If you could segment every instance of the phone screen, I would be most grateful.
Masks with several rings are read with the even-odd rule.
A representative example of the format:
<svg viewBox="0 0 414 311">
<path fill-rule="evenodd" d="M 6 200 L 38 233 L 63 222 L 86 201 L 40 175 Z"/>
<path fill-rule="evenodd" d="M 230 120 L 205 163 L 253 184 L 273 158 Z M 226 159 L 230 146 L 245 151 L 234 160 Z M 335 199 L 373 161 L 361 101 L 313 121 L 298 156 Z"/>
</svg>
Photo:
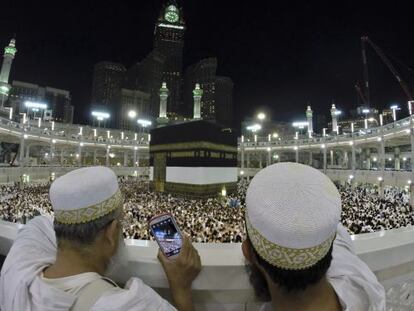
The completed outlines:
<svg viewBox="0 0 414 311">
<path fill-rule="evenodd" d="M 167 257 L 171 256 L 176 255 L 180 252 L 182 245 L 182 239 L 181 235 L 178 231 L 171 217 L 151 225 L 151 228 L 155 237 L 163 251 L 163 252 Z"/>
</svg>

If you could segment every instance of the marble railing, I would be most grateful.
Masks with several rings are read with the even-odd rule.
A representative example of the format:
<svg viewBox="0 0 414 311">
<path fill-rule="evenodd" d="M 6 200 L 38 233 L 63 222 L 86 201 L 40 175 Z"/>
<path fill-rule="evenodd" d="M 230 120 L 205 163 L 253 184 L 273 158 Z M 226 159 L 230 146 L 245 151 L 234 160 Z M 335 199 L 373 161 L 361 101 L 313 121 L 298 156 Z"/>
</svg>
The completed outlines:
<svg viewBox="0 0 414 311">
<path fill-rule="evenodd" d="M 353 170 L 331 169 L 327 169 L 325 174 L 329 177 L 334 181 L 350 182 L 351 181 L 357 183 L 379 184 L 381 178 L 383 186 L 389 186 L 402 187 L 409 186 L 412 182 L 414 185 L 414 173 L 410 171 L 393 171 L 389 170 L 385 171 L 375 170 L 359 170 L 351 171 Z M 242 169 L 239 169 L 239 176 L 252 177 L 262 169 L 256 168 L 246 168 Z"/>
<path fill-rule="evenodd" d="M 202 258 L 203 270 L 193 284 L 194 298 L 199 310 L 258 310 L 259 304 L 255 299 L 246 272 L 240 244 L 212 244 L 194 243 Z M 414 294 L 414 227 L 404 228 L 352 236 L 358 256 L 372 269 L 386 289 L 389 303 L 389 310 L 413 310 L 414 306 L 411 298 Z M 117 281 L 122 283 L 132 276 L 136 276 L 155 289 L 162 295 L 168 298 L 168 285 L 163 271 L 156 257 L 158 248 L 154 241 L 126 240 L 128 256 L 128 265 L 118 276 Z M 7 255 L 21 225 L 0 221 L 0 255 Z"/>
<path fill-rule="evenodd" d="M 350 176 L 352 176 L 352 182 L 363 183 L 378 184 L 379 182 L 378 178 L 381 177 L 383 181 L 383 185 L 402 187 L 409 185 L 410 181 L 414 184 L 414 174 L 410 171 L 383 171 L 385 172 L 374 170 L 355 170 L 327 169 L 326 173 L 333 181 L 350 181 Z M 21 179 L 21 175 L 25 174 L 30 176 L 30 180 L 47 179 L 53 171 L 56 177 L 75 169 L 80 168 L 76 166 L 29 166 L 24 168 L 16 167 L 0 167 L 0 183 L 4 183 L 18 181 Z M 149 173 L 149 167 L 133 167 L 113 166 L 112 168 L 118 176 L 147 176 Z M 248 177 L 253 177 L 261 169 L 255 168 L 239 168 L 239 176 Z"/>
<path fill-rule="evenodd" d="M 31 181 L 49 179 L 52 173 L 55 173 L 55 177 L 58 177 L 68 172 L 80 168 L 76 166 L 62 166 L 34 166 L 19 168 L 21 167 L 0 167 L 0 183 L 16 182 L 21 180 L 21 176 L 25 174 L 29 176 Z M 149 176 L 149 167 L 122 167 L 114 166 L 111 167 L 118 176 Z"/>
</svg>

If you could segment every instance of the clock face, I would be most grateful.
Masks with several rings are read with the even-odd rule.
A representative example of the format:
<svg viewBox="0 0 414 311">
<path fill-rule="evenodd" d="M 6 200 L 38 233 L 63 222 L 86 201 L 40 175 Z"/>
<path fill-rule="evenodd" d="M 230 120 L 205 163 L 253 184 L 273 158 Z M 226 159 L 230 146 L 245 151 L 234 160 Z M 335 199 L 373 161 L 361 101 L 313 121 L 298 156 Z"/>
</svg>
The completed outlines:
<svg viewBox="0 0 414 311">
<path fill-rule="evenodd" d="M 165 13 L 165 18 L 168 22 L 172 23 L 176 23 L 179 19 L 179 10 L 173 5 L 171 5 L 167 7 Z"/>
<path fill-rule="evenodd" d="M 179 19 L 179 17 L 177 13 L 172 11 L 167 11 L 165 14 L 165 19 L 169 22 L 174 23 L 178 21 Z"/>
</svg>

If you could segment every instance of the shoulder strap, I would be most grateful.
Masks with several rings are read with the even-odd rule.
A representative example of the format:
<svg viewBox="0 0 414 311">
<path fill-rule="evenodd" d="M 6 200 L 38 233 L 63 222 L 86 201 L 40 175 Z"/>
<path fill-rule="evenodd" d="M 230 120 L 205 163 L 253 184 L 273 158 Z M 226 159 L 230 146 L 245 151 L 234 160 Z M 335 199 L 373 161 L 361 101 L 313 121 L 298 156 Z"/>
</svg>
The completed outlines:
<svg viewBox="0 0 414 311">
<path fill-rule="evenodd" d="M 89 310 L 104 292 L 118 287 L 114 282 L 109 279 L 105 278 L 100 278 L 88 284 L 81 289 L 75 302 L 70 309 L 70 311 L 82 311 Z"/>
</svg>

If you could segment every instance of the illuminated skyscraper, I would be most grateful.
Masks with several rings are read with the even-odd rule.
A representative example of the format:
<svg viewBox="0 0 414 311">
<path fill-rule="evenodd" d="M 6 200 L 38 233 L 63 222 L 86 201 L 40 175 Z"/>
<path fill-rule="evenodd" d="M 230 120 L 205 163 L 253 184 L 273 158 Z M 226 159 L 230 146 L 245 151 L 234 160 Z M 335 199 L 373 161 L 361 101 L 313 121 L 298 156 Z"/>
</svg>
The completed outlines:
<svg viewBox="0 0 414 311">
<path fill-rule="evenodd" d="M 231 78 L 222 76 L 217 76 L 215 80 L 215 113 L 216 117 L 215 118 L 216 122 L 225 126 L 229 127 L 233 127 L 233 122 L 234 106 L 233 102 L 234 84 Z"/>
<path fill-rule="evenodd" d="M 92 93 L 92 106 L 98 105 L 105 108 L 109 112 L 111 113 L 111 127 L 118 127 L 118 114 L 120 113 L 121 103 L 121 89 L 124 81 L 124 77 L 126 70 L 125 66 L 122 64 L 104 61 L 96 64 L 94 67 Z"/>
<path fill-rule="evenodd" d="M 177 113 L 182 111 L 181 103 L 182 101 L 181 91 L 182 79 L 183 55 L 185 24 L 181 9 L 180 10 L 174 0 L 170 0 L 163 8 L 155 27 L 154 40 L 154 50 L 165 56 L 165 61 L 163 69 L 163 74 L 162 81 L 167 83 L 170 93 L 168 100 L 168 111 Z"/>
<path fill-rule="evenodd" d="M 11 39 L 9 45 L 5 47 L 4 52 L 3 61 L 0 73 L 0 97 L 1 107 L 3 107 L 4 103 L 7 99 L 11 88 L 10 84 L 8 82 L 12 63 L 17 50 L 15 46 L 15 39 Z"/>
<path fill-rule="evenodd" d="M 193 115 L 193 90 L 197 82 L 203 91 L 203 95 L 201 101 L 201 118 L 205 120 L 215 120 L 215 103 L 216 99 L 215 88 L 215 83 L 217 67 L 217 58 L 206 58 L 188 67 L 185 74 L 184 91 L 184 100 L 186 104 L 187 113 L 191 118 Z"/>
<path fill-rule="evenodd" d="M 216 76 L 217 66 L 217 58 L 206 58 L 188 67 L 185 74 L 184 85 L 184 100 L 187 112 L 186 114 L 191 117 L 193 116 L 193 89 L 198 82 L 203 92 L 201 103 L 200 111 L 202 119 L 214 121 L 224 126 L 231 127 L 233 120 L 233 83 L 231 79 L 227 77 Z"/>
<path fill-rule="evenodd" d="M 153 51 L 148 55 L 139 63 L 137 63 L 130 68 L 126 73 L 125 88 L 133 90 L 139 90 L 144 92 L 150 94 L 150 99 L 148 105 L 144 111 L 139 111 L 140 114 L 149 117 L 157 118 L 159 114 L 159 89 L 162 84 L 163 70 L 165 58 L 160 52 Z"/>
</svg>

